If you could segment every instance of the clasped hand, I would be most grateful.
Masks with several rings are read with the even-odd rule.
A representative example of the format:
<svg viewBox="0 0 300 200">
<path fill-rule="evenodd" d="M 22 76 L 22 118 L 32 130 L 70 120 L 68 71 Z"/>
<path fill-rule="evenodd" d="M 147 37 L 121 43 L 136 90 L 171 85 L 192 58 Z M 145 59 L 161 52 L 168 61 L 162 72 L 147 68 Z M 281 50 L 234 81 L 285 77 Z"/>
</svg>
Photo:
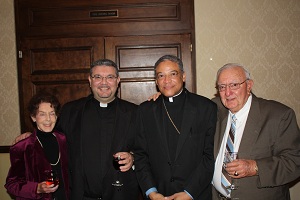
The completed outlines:
<svg viewBox="0 0 300 200">
<path fill-rule="evenodd" d="M 182 192 L 176 193 L 168 197 L 166 197 L 161 194 L 157 192 L 152 192 L 149 196 L 151 200 L 192 200 L 189 195 L 185 192 Z"/>
</svg>

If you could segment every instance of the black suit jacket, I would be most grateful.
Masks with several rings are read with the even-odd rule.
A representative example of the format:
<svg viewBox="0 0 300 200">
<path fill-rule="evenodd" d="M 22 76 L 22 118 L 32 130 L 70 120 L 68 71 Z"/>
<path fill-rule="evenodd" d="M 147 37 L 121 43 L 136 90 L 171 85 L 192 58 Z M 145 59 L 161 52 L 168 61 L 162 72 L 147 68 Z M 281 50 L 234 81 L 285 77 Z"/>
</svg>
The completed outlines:
<svg viewBox="0 0 300 200">
<path fill-rule="evenodd" d="M 237 197 L 243 200 L 290 200 L 288 183 L 300 176 L 300 134 L 299 129 L 294 111 L 290 108 L 278 102 L 259 98 L 252 94 L 252 102 L 238 153 L 240 159 L 249 159 L 256 160 L 259 171 L 259 176 L 246 177 L 239 179 L 239 189 L 232 192 L 232 197 Z M 222 141 L 227 124 L 228 110 L 222 104 L 219 98 L 213 99 L 218 105 L 219 110 L 217 126 L 215 138 L 215 147 L 214 149 L 215 157 L 217 157 Z M 214 200 L 218 199 L 216 192 L 214 192 Z"/>
<path fill-rule="evenodd" d="M 84 193 L 84 186 L 82 160 L 82 148 L 81 139 L 85 132 L 82 128 L 82 117 L 86 103 L 94 97 L 91 94 L 90 96 L 68 103 L 64 105 L 60 115 L 57 128 L 65 133 L 67 137 L 70 161 L 69 163 L 71 183 L 71 200 L 82 200 Z M 106 144 L 110 151 L 112 156 L 114 152 L 122 151 L 128 152 L 131 151 L 134 143 L 135 131 L 134 127 L 136 120 L 136 113 L 137 107 L 136 105 L 117 98 L 117 118 L 115 124 L 115 132 L 111 144 Z M 129 171 L 120 173 L 121 178 L 124 184 L 120 190 L 111 185 L 117 172 L 113 167 L 112 162 L 107 163 L 106 172 L 103 180 L 103 189 L 102 200 L 133 200 L 137 199 L 138 193 L 138 185 L 134 171 L 131 168 Z"/>
<path fill-rule="evenodd" d="M 149 189 L 153 187 L 157 188 L 159 193 L 168 196 L 178 192 L 182 192 L 185 190 L 192 195 L 195 200 L 211 200 L 211 181 L 214 169 L 213 146 L 213 139 L 214 137 L 217 112 L 217 107 L 213 102 L 206 98 L 189 92 L 185 89 L 186 98 L 182 115 L 182 122 L 175 159 L 172 164 L 165 131 L 166 124 L 163 120 L 163 112 L 165 112 L 162 102 L 162 96 L 155 101 L 145 102 L 139 106 L 138 115 L 138 134 L 135 151 L 135 158 L 136 172 L 138 180 L 144 194 Z"/>
</svg>

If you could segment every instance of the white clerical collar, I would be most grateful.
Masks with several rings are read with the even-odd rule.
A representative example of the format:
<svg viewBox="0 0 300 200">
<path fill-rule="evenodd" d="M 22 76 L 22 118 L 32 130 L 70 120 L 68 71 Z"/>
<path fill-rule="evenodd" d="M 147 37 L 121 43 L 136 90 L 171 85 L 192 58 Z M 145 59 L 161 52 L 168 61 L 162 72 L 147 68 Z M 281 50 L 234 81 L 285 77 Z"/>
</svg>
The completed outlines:
<svg viewBox="0 0 300 200">
<path fill-rule="evenodd" d="M 115 99 L 115 97 L 113 100 L 107 103 L 103 103 L 101 102 L 99 103 L 100 107 L 106 108 L 107 106 L 108 108 L 108 104 L 113 102 Z"/>
<path fill-rule="evenodd" d="M 179 93 L 171 97 L 168 97 L 169 102 L 174 102 L 173 98 L 178 96 L 182 93 L 183 89 L 179 92 Z"/>
<path fill-rule="evenodd" d="M 100 107 L 107 107 L 109 105 L 106 103 L 101 103 L 100 101 Z"/>
</svg>

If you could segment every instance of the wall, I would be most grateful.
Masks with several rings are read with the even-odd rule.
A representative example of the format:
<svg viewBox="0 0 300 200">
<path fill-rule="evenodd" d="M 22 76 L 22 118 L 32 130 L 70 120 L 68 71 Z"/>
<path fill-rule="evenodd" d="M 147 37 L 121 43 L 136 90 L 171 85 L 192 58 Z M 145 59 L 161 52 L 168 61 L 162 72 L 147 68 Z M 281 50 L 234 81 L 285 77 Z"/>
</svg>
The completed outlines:
<svg viewBox="0 0 300 200">
<path fill-rule="evenodd" d="M 297 116 L 298 126 L 300 123 L 300 47 L 300 0 L 252 0 L 248 1 L 234 0 L 221 0 L 217 1 L 201 0 L 195 0 L 196 45 L 197 69 L 197 93 L 212 98 L 215 92 L 214 88 L 215 84 L 215 75 L 218 69 L 226 63 L 232 62 L 242 64 L 248 68 L 254 81 L 254 86 L 253 91 L 258 96 L 279 101 L 289 106 L 295 110 Z M 300 193 L 300 183 L 291 188 L 291 196 L 292 200 L 299 199 Z"/>
<path fill-rule="evenodd" d="M 0 135 L 0 147 L 4 144 L 11 144 L 12 140 L 10 139 L 20 133 L 19 106 L 18 97 L 17 69 L 16 64 L 15 32 L 14 19 L 14 15 L 13 0 L 0 0 L 0 73 L 0 128 L 1 126 Z M 9 154 L 0 153 L 0 200 L 7 200 L 11 199 L 3 186 L 5 183 L 5 179 L 10 165 L 9 158 Z"/>
<path fill-rule="evenodd" d="M 197 92 L 210 98 L 214 96 L 215 92 L 214 88 L 216 71 L 224 64 L 230 62 L 237 62 L 245 65 L 252 73 L 251 75 L 255 82 L 253 91 L 256 95 L 269 99 L 275 99 L 293 108 L 298 118 L 298 124 L 300 124 L 300 79 L 300 0 L 253 0 L 249 1 L 231 0 L 221 0 L 217 1 L 201 0 L 195 0 L 196 43 L 197 67 Z M 13 0 L 0 0 L 0 105 L 0 143 L 7 144 L 11 144 L 11 138 L 20 133 L 17 79 L 15 47 Z M 9 165 L 9 158 L 8 154 L 0 154 L 0 200 L 9 200 L 10 198 L 6 193 L 3 186 Z M 292 200 L 296 200 L 300 195 L 300 185 L 299 183 L 291 189 Z"/>
<path fill-rule="evenodd" d="M 4 186 L 5 182 L 9 167 L 10 167 L 9 156 L 9 154 L 5 153 L 0 153 L 0 200 L 8 200 L 13 199 L 6 193 L 6 189 L 2 186 Z"/>
<path fill-rule="evenodd" d="M 18 92 L 17 75 L 16 58 L 15 35 L 13 4 L 13 0 L 0 0 L 0 65 L 0 122 L 1 128 L 0 141 L 0 145 L 7 144 L 11 144 L 11 134 L 17 135 L 20 131 L 19 109 Z"/>
</svg>

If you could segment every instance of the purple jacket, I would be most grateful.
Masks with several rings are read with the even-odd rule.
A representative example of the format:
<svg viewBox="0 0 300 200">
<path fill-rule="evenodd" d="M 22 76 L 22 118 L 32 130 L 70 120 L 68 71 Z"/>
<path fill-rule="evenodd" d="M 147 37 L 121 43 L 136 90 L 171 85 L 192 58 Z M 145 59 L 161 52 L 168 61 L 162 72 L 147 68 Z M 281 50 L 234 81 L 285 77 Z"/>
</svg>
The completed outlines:
<svg viewBox="0 0 300 200">
<path fill-rule="evenodd" d="M 45 194 L 47 193 L 39 194 L 36 193 L 38 183 L 45 181 L 43 177 L 44 171 L 51 169 L 51 165 L 47 160 L 43 150 L 36 137 L 36 130 L 29 137 L 21 141 L 10 147 L 10 157 L 11 165 L 6 181 L 5 187 L 10 194 L 16 196 L 16 200 L 27 200 L 34 199 L 51 200 L 51 194 Z M 61 169 L 63 180 L 65 185 L 66 195 L 67 199 L 69 199 L 69 188 L 68 175 L 67 152 L 66 139 L 64 135 L 58 132 L 53 132 L 58 142 L 59 148 L 61 155 L 60 161 L 61 163 Z"/>
</svg>

